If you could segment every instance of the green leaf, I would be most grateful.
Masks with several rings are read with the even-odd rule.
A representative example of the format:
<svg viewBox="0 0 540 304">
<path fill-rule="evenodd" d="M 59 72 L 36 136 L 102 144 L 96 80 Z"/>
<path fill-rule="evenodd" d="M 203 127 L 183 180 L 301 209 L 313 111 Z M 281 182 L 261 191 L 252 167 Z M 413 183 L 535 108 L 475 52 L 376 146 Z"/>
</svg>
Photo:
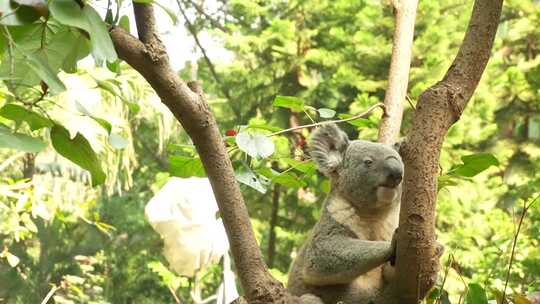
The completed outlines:
<svg viewBox="0 0 540 304">
<path fill-rule="evenodd" d="M 110 134 L 112 130 L 112 126 L 107 120 L 93 116 L 89 116 L 106 130 L 108 134 Z"/>
<path fill-rule="evenodd" d="M 153 1 L 153 3 L 160 7 L 161 9 L 165 11 L 171 20 L 172 20 L 173 24 L 174 25 L 178 24 L 178 19 L 176 13 L 169 8 L 163 5 L 157 1 Z"/>
<path fill-rule="evenodd" d="M 106 120 L 95 116 L 90 113 L 82 104 L 77 101 L 76 102 L 75 104 L 78 111 L 91 118 L 106 130 L 108 134 L 110 134 L 112 130 L 112 125 Z"/>
<path fill-rule="evenodd" d="M 32 131 L 40 129 L 46 127 L 52 127 L 53 123 L 50 119 L 46 118 L 39 114 L 31 110 L 16 104 L 11 103 L 6 105 L 0 109 L 0 116 L 1 116 L 14 121 L 19 124 L 23 121 L 27 123 Z"/>
<path fill-rule="evenodd" d="M 281 172 L 281 173 L 266 167 L 259 169 L 256 172 L 267 178 L 272 182 L 286 186 L 292 188 L 298 188 L 306 186 L 306 183 L 298 178 L 298 176 L 294 173 L 289 171 L 287 172 Z"/>
<path fill-rule="evenodd" d="M 359 127 L 370 127 L 374 126 L 373 122 L 368 119 L 363 118 L 359 118 L 354 120 L 348 121 L 346 122 L 354 126 Z M 353 115 L 349 114 L 340 114 L 337 116 L 341 119 L 347 119 L 351 117 L 353 117 Z"/>
<path fill-rule="evenodd" d="M 251 156 L 255 158 L 264 158 L 268 157 L 273 154 L 275 149 L 273 141 L 270 138 L 263 134 L 241 132 L 236 135 L 236 142 L 239 148 L 246 153 Z"/>
<path fill-rule="evenodd" d="M 124 15 L 120 17 L 119 22 L 119 26 L 129 33 L 130 31 L 130 21 L 128 16 Z"/>
<path fill-rule="evenodd" d="M 492 166 L 498 166 L 499 162 L 495 156 L 489 153 L 479 153 L 461 157 L 463 164 L 458 165 L 451 169 L 447 174 L 451 174 L 466 177 L 473 177 Z"/>
<path fill-rule="evenodd" d="M 46 148 L 46 144 L 39 139 L 20 133 L 12 133 L 10 129 L 5 126 L 0 124 L 0 148 L 7 148 L 19 150 L 24 152 L 35 153 L 39 152 Z"/>
<path fill-rule="evenodd" d="M 24 56 L 28 61 L 28 65 L 39 77 L 39 78 L 45 82 L 53 93 L 57 94 L 67 90 L 63 83 L 57 75 L 58 71 L 54 71 L 46 60 L 37 54 L 26 53 Z"/>
<path fill-rule="evenodd" d="M 113 95 L 113 96 L 122 98 L 121 92 L 120 91 L 116 85 L 112 82 L 108 80 L 101 80 L 94 78 L 94 80 L 97 84 L 98 87 L 108 92 Z"/>
<path fill-rule="evenodd" d="M 331 109 L 325 108 L 324 108 L 317 109 L 317 110 L 321 118 L 331 118 L 335 116 L 336 112 L 336 111 Z"/>
<path fill-rule="evenodd" d="M 288 108 L 296 112 L 300 112 L 304 111 L 304 101 L 301 99 L 297 97 L 291 96 L 278 96 L 280 95 L 276 96 L 273 102 L 273 106 L 279 107 Z"/>
<path fill-rule="evenodd" d="M 249 123 L 246 128 L 249 129 L 259 129 L 268 131 L 273 132 L 278 132 L 282 130 L 281 128 L 267 124 L 265 124 Z"/>
<path fill-rule="evenodd" d="M 239 182 L 248 186 L 264 194 L 267 190 L 260 178 L 256 175 L 253 171 L 246 167 L 242 167 L 241 169 L 236 172 L 235 173 L 236 178 Z"/>
<path fill-rule="evenodd" d="M 54 125 L 51 130 L 51 139 L 53 147 L 58 153 L 84 169 L 89 171 L 92 177 L 92 185 L 95 186 L 104 183 L 106 176 L 102 169 L 98 158 L 87 139 L 82 135 L 78 133 L 76 135 L 72 140 L 70 137 L 69 131 L 60 125 Z"/>
<path fill-rule="evenodd" d="M 38 11 L 34 7 L 23 5 L 19 5 L 13 1 L 5 0 L 0 0 L 0 24 L 10 26 L 19 26 L 23 25 L 30 24 L 39 19 L 40 15 Z"/>
<path fill-rule="evenodd" d="M 312 161 L 301 161 L 289 158 L 283 159 L 287 164 L 295 169 L 304 173 L 312 173 L 316 170 L 316 166 L 314 162 Z"/>
<path fill-rule="evenodd" d="M 116 61 L 112 62 L 107 62 L 106 65 L 109 71 L 114 72 L 112 73 L 120 74 L 121 70 L 120 65 L 120 60 L 117 59 Z"/>
<path fill-rule="evenodd" d="M 328 179 L 325 179 L 321 182 L 320 187 L 320 188 L 323 192 L 328 194 L 330 191 L 330 184 Z"/>
<path fill-rule="evenodd" d="M 170 167 L 169 171 L 172 176 L 183 177 L 193 177 L 191 176 L 203 177 L 205 176 L 205 172 L 202 164 L 200 158 L 196 157 L 194 158 L 182 156 L 174 155 L 169 156 Z"/>
<path fill-rule="evenodd" d="M 113 62 L 118 58 L 107 30 L 107 27 L 99 15 L 91 6 L 87 5 L 81 8 L 76 1 L 70 0 L 54 0 L 49 2 L 49 7 L 50 11 L 54 17 L 63 24 L 79 28 L 84 30 L 89 34 L 92 47 L 92 53 L 97 61 L 106 61 Z"/>
<path fill-rule="evenodd" d="M 450 304 L 449 296 L 447 291 L 443 289 L 437 288 L 433 288 L 430 292 L 426 298 L 426 304 L 435 304 L 440 298 L 440 304 Z"/>
<path fill-rule="evenodd" d="M 465 303 L 468 304 L 488 304 L 488 302 L 485 290 L 478 284 L 474 283 L 470 283 L 469 285 L 468 283 L 468 290 Z"/>
</svg>

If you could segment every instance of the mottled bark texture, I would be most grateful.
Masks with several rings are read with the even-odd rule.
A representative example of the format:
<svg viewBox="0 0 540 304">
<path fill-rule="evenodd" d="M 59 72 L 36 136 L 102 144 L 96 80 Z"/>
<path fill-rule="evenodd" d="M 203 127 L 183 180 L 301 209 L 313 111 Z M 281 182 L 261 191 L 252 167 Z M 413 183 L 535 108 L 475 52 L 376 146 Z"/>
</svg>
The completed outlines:
<svg viewBox="0 0 540 304">
<path fill-rule="evenodd" d="M 131 35 L 118 27 L 112 27 L 110 33 L 118 55 L 144 77 L 187 132 L 195 145 L 213 189 L 228 237 L 236 268 L 249 303 L 291 303 L 297 301 L 287 294 L 283 286 L 269 274 L 252 230 L 249 215 L 234 174 L 233 168 L 215 119 L 206 101 L 201 88 L 196 82 L 185 84 L 171 68 L 166 51 L 156 32 L 152 5 L 134 3 L 134 7 L 139 39 Z"/>
<path fill-rule="evenodd" d="M 405 164 L 404 190 L 401 209 L 397 249 L 397 259 L 396 264 L 398 293 L 401 298 L 399 304 L 417 303 L 424 296 L 437 269 L 438 261 L 434 257 L 435 231 L 434 223 L 437 192 L 437 178 L 439 171 L 439 157 L 443 140 L 450 126 L 458 120 L 478 84 L 490 56 L 502 6 L 502 0 L 476 0 L 465 36 L 456 58 L 442 80 L 428 89 L 420 96 L 414 116 L 412 127 L 407 137 L 408 141 L 402 148 L 403 159 Z"/>
<path fill-rule="evenodd" d="M 384 98 L 385 112 L 379 128 L 378 142 L 390 144 L 396 141 L 399 135 L 403 112 L 403 104 L 407 94 L 408 81 L 412 51 L 415 21 L 418 0 L 397 0 L 392 2 L 395 9 L 396 20 L 393 41 L 393 45 L 391 63 L 389 72 L 388 87 Z"/>
</svg>

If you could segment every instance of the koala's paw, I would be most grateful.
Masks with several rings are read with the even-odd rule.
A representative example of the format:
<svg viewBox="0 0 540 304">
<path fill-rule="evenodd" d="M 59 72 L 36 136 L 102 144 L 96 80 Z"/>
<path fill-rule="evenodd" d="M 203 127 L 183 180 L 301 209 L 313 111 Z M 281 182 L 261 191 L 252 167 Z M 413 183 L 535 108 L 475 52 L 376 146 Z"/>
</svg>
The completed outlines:
<svg viewBox="0 0 540 304">
<path fill-rule="evenodd" d="M 395 266 L 396 257 L 397 245 L 397 240 L 398 228 L 396 228 L 392 237 L 391 244 L 391 255 L 389 259 L 389 261 L 391 266 Z"/>
</svg>

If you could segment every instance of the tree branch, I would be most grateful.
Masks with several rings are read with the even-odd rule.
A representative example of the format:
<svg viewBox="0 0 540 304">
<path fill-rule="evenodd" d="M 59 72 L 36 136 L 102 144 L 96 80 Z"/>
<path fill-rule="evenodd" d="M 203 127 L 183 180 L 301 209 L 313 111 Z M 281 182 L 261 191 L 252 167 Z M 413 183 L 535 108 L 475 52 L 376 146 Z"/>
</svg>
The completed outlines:
<svg viewBox="0 0 540 304">
<path fill-rule="evenodd" d="M 156 42 L 157 38 L 156 33 L 157 33 L 155 19 L 152 6 L 140 3 L 135 3 L 134 1 L 133 6 L 134 10 L 135 20 L 145 20 L 145 22 L 136 22 L 136 24 L 139 40 L 145 44 L 152 44 Z"/>
<path fill-rule="evenodd" d="M 397 274 L 397 293 L 401 298 L 399 303 L 417 303 L 425 294 L 436 276 L 438 261 L 435 257 L 435 209 L 437 193 L 437 178 L 439 166 L 439 158 L 443 140 L 448 129 L 459 117 L 475 90 L 489 59 L 500 16 L 503 0 L 475 0 L 472 15 L 463 42 L 455 59 L 442 81 L 429 88 L 420 96 L 407 143 L 403 146 L 402 151 L 405 167 L 404 190 L 401 209 L 397 246 L 396 270 Z"/>
<path fill-rule="evenodd" d="M 281 284 L 269 274 L 253 233 L 248 213 L 228 155 L 216 121 L 206 101 L 201 87 L 196 83 L 185 84 L 171 68 L 163 45 L 156 36 L 151 5 L 134 5 L 137 26 L 141 42 L 115 26 L 110 33 L 118 55 L 142 75 L 184 128 L 193 141 L 212 186 L 229 241 L 231 250 L 246 297 L 250 303 L 262 303 L 283 302 L 287 300 L 294 301 Z"/>
<path fill-rule="evenodd" d="M 406 98 L 413 43 L 415 20 L 418 0 L 409 0 L 405 1 L 394 1 L 394 7 L 396 11 L 396 22 L 393 41 L 392 58 L 389 73 L 389 81 L 384 102 L 386 112 L 382 119 L 379 129 L 378 141 L 384 143 L 390 144 L 396 141 L 399 135 L 403 112 L 403 103 Z"/>
<path fill-rule="evenodd" d="M 185 1 L 189 3 L 195 8 L 195 9 L 198 13 L 204 16 L 210 22 L 212 26 L 226 33 L 230 33 L 229 29 L 225 27 L 212 17 L 212 16 L 205 12 L 204 8 L 200 5 L 190 0 Z"/>
<path fill-rule="evenodd" d="M 206 51 L 198 37 L 198 34 L 193 25 L 190 21 L 185 12 L 179 2 L 179 9 L 184 18 L 187 26 L 186 26 L 191 35 L 192 35 L 197 46 L 201 52 L 207 64 L 214 79 L 222 91 L 226 98 L 230 101 L 231 99 L 229 92 L 224 88 L 220 78 L 216 71 L 215 67 L 206 52 Z"/>
</svg>

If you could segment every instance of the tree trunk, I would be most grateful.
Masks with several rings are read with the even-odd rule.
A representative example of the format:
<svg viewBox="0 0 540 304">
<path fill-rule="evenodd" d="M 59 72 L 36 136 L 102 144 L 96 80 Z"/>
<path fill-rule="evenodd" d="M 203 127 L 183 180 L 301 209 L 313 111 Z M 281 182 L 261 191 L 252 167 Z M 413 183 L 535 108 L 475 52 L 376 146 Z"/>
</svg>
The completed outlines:
<svg viewBox="0 0 540 304">
<path fill-rule="evenodd" d="M 407 93 L 408 82 L 413 43 L 415 20 L 418 0 L 394 0 L 393 4 L 396 11 L 396 22 L 393 40 L 392 58 L 389 72 L 388 87 L 384 99 L 385 113 L 379 127 L 378 142 L 390 144 L 396 141 L 399 135 L 403 112 L 403 103 L 406 97 Z"/>
<path fill-rule="evenodd" d="M 424 296 L 436 275 L 438 262 L 434 256 L 435 234 L 435 209 L 437 194 L 437 178 L 439 170 L 439 157 L 444 137 L 450 126 L 458 120 L 478 84 L 489 59 L 502 7 L 502 0 L 475 0 L 472 15 L 463 42 L 455 59 L 442 81 L 429 88 L 420 96 L 413 120 L 413 124 L 402 151 L 405 166 L 404 189 L 401 208 L 397 248 L 397 257 L 396 266 L 398 292 L 401 304 L 416 303 Z"/>
<path fill-rule="evenodd" d="M 295 302 L 297 298 L 290 296 L 282 285 L 270 275 L 254 236 L 248 212 L 235 177 L 232 165 L 216 121 L 206 101 L 201 88 L 197 83 L 185 84 L 171 68 L 165 48 L 157 36 L 152 5 L 133 3 L 139 40 L 118 27 L 114 27 L 109 31 L 119 57 L 128 63 L 144 77 L 181 124 L 193 141 L 212 186 L 229 241 L 232 254 L 248 303 L 274 303 Z"/>
</svg>

